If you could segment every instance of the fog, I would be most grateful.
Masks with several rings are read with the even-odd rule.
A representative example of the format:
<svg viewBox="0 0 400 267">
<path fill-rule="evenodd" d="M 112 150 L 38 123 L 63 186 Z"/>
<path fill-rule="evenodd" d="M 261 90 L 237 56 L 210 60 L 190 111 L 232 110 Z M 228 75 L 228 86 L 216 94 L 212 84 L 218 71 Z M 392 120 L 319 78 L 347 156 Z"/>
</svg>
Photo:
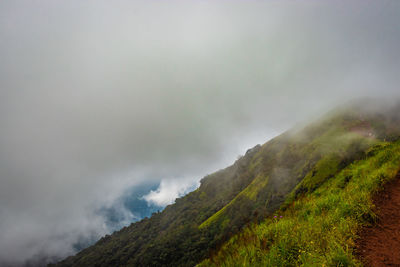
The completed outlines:
<svg viewBox="0 0 400 267">
<path fill-rule="evenodd" d="M 396 1 L 190 1 L 95 1 L 5 0 L 0 3 L 0 265 L 19 265 L 40 259 L 55 260 L 77 252 L 73 246 L 81 240 L 93 240 L 109 232 L 104 216 L 96 212 L 103 207 L 121 207 L 121 213 L 131 220 L 136 217 L 119 205 L 119 199 L 133 187 L 149 181 L 161 184 L 159 188 L 143 197 L 151 204 L 166 205 L 195 186 L 203 176 L 228 165 L 252 146 L 264 142 L 298 123 L 317 117 L 337 105 L 359 97 L 398 97 L 400 78 L 400 2 Z"/>
</svg>

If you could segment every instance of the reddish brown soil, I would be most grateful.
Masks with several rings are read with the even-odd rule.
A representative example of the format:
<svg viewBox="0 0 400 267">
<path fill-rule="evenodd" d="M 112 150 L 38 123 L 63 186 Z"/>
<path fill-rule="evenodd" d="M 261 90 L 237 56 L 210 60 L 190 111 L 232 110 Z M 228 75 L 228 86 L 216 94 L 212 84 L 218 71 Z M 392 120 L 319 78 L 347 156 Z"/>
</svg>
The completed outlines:
<svg viewBox="0 0 400 267">
<path fill-rule="evenodd" d="M 374 202 L 379 220 L 376 224 L 370 227 L 365 227 L 360 233 L 360 238 L 357 242 L 357 253 L 366 266 L 400 266 L 400 172 L 396 178 L 385 186 L 384 190 L 375 196 Z"/>
<path fill-rule="evenodd" d="M 354 132 L 367 138 L 375 138 L 375 135 L 373 130 L 369 122 L 367 122 L 363 121 L 356 125 L 351 126 L 349 129 L 352 132 Z"/>
</svg>

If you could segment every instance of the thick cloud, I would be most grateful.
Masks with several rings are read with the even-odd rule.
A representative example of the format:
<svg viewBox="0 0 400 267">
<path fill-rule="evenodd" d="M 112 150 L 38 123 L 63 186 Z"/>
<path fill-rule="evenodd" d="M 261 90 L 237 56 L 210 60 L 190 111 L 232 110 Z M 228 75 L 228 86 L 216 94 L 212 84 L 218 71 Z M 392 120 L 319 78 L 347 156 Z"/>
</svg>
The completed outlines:
<svg viewBox="0 0 400 267">
<path fill-rule="evenodd" d="M 82 239 L 95 238 L 109 231 L 102 216 L 96 211 L 103 207 L 118 206 L 119 199 L 131 187 L 149 181 L 162 181 L 160 188 L 146 196 L 149 202 L 165 204 L 170 202 L 204 175 L 228 164 L 248 148 L 267 139 L 296 124 L 351 98 L 363 96 L 393 96 L 398 94 L 400 62 L 400 3 L 396 1 L 260 1 L 71 1 L 6 1 L 0 3 L 0 263 L 20 263 L 35 257 L 62 257 L 74 252 L 73 244 Z"/>
<path fill-rule="evenodd" d="M 147 194 L 143 197 L 148 203 L 153 204 L 157 206 L 164 207 L 174 202 L 176 198 L 183 196 L 187 192 L 192 190 L 199 186 L 199 183 L 194 184 L 190 178 L 188 179 L 176 179 L 162 180 L 158 189 L 156 191 L 152 190 Z"/>
</svg>

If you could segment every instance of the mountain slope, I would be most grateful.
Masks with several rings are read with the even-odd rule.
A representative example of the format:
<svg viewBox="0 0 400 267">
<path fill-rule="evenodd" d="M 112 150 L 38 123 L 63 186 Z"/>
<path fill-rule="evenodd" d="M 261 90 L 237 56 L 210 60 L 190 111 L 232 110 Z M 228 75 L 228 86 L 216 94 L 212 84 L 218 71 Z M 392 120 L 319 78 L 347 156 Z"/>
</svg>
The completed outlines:
<svg viewBox="0 0 400 267">
<path fill-rule="evenodd" d="M 334 180 L 359 160 L 365 160 L 367 153 L 374 153 L 371 149 L 382 142 L 395 140 L 399 135 L 399 105 L 392 108 L 381 108 L 379 113 L 366 110 L 363 103 L 332 112 L 318 121 L 304 128 L 291 130 L 275 138 L 261 146 L 259 145 L 251 149 L 231 166 L 203 178 L 198 189 L 179 199 L 163 211 L 103 238 L 94 245 L 59 263 L 59 266 L 193 266 L 216 252 L 220 246 L 232 236 L 247 228 L 250 223 L 260 224 L 283 205 L 287 206 L 304 196 L 318 194 L 323 186 Z M 227 250 L 234 254 L 236 247 L 229 247 L 231 240 L 222 248 L 223 253 L 205 263 L 226 262 L 224 256 Z M 260 225 L 270 225 L 268 220 Z"/>
<path fill-rule="evenodd" d="M 376 219 L 371 197 L 375 192 L 380 190 L 383 184 L 395 178 L 400 168 L 400 142 L 391 143 L 383 142 L 376 145 L 369 150 L 365 159 L 355 162 L 324 183 L 311 193 L 304 194 L 293 202 L 289 201 L 272 216 L 260 224 L 251 225 L 233 237 L 217 252 L 209 259 L 202 262 L 199 266 L 346 266 L 361 265 L 361 263 L 355 256 L 354 250 L 357 233 L 361 226 L 373 223 Z"/>
</svg>

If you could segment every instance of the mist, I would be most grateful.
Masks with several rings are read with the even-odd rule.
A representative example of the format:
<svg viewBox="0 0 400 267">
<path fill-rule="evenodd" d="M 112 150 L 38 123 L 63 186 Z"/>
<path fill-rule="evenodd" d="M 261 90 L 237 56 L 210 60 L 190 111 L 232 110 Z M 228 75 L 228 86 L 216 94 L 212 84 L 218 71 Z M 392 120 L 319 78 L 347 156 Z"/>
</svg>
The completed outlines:
<svg viewBox="0 0 400 267">
<path fill-rule="evenodd" d="M 196 186 L 203 176 L 229 165 L 249 148 L 266 141 L 298 123 L 317 117 L 337 105 L 359 97 L 398 97 L 400 80 L 400 3 L 396 1 L 245 1 L 49 1 L 0 1 L 0 265 L 20 265 L 38 260 L 53 261 L 75 253 L 75 244 L 82 240 L 95 240 L 111 231 L 103 214 L 97 210 L 115 206 L 128 222 L 136 218 L 121 205 L 121 200 L 131 189 L 144 183 L 158 183 L 160 187 L 143 196 L 148 203 L 164 206 Z"/>
</svg>

